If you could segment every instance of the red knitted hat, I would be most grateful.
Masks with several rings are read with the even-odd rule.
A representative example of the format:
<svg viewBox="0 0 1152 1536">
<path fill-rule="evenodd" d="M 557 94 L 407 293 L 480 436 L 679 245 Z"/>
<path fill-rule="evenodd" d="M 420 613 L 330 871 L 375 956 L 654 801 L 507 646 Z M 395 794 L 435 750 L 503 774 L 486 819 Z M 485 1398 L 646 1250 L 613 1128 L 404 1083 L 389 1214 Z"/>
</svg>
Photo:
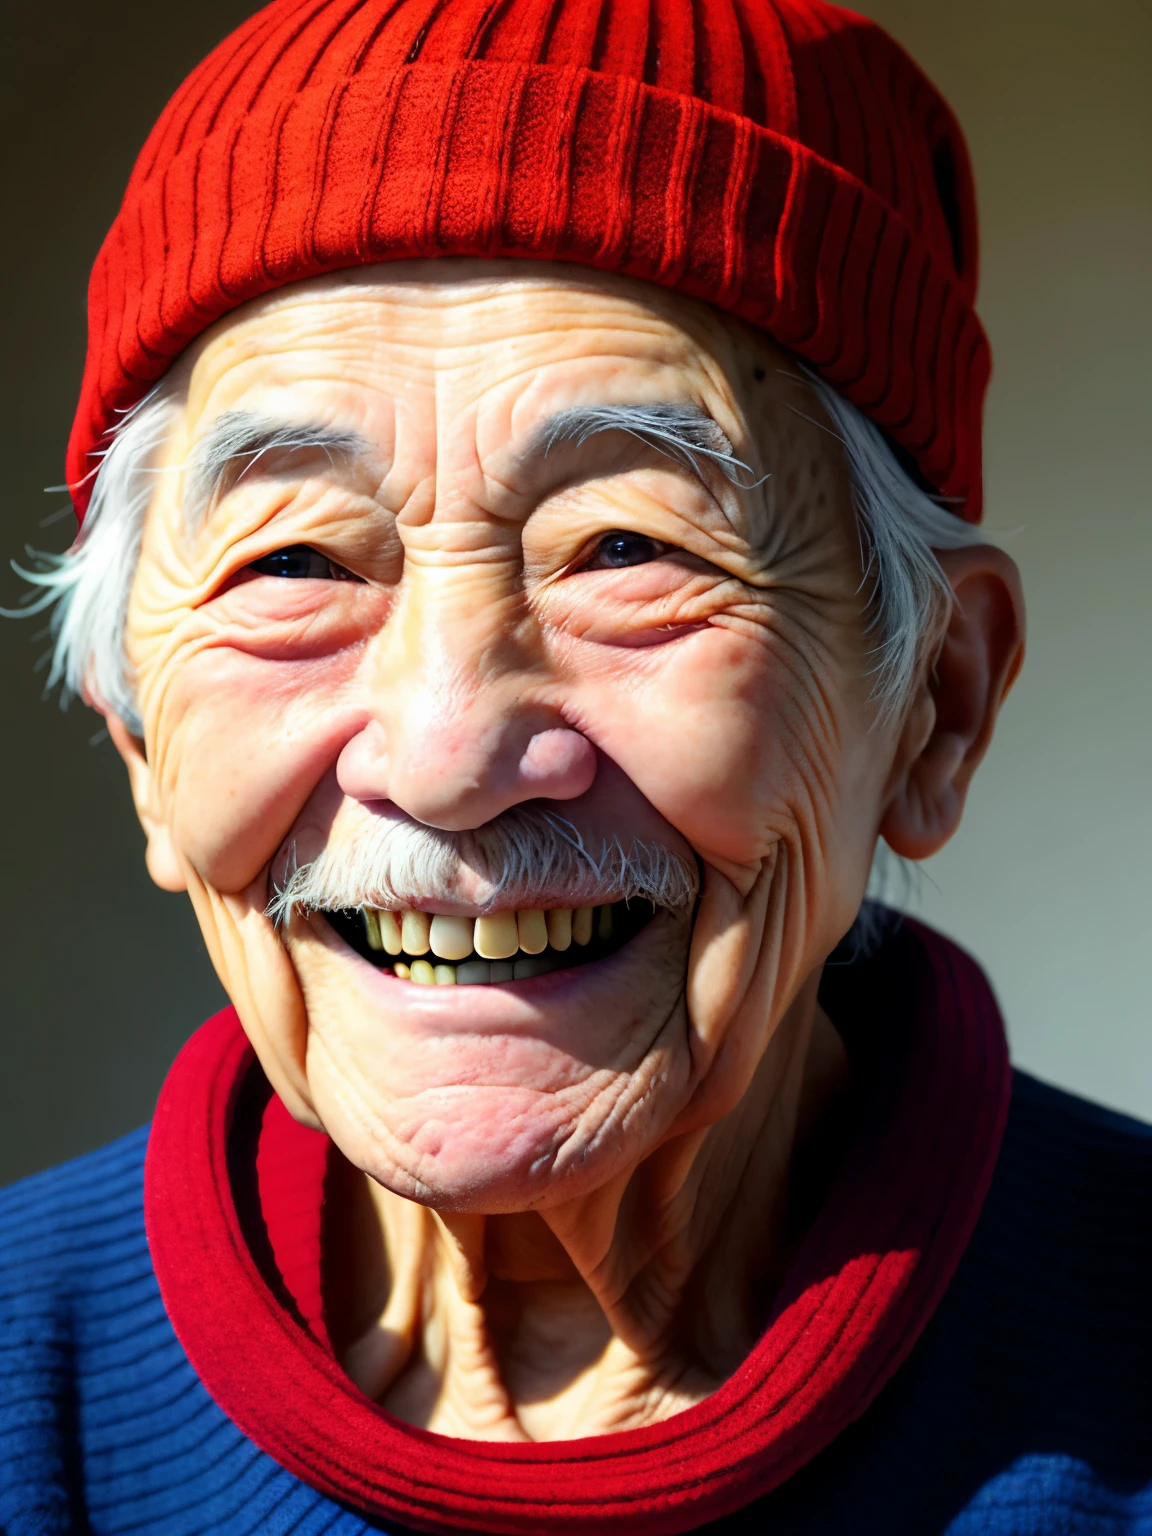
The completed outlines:
<svg viewBox="0 0 1152 1536">
<path fill-rule="evenodd" d="M 408 257 L 473 254 L 563 260 L 640 277 L 710 302 L 755 324 L 796 353 L 879 424 L 969 521 L 981 515 L 980 413 L 991 358 L 974 309 L 978 244 L 970 168 L 961 132 L 946 104 L 909 58 L 872 22 L 819 0 L 273 0 L 216 49 L 175 94 L 143 149 L 90 281 L 88 362 L 68 453 L 68 476 L 82 517 L 99 448 L 122 412 L 137 403 L 186 345 L 227 311 L 280 285 L 331 270 Z"/>
</svg>

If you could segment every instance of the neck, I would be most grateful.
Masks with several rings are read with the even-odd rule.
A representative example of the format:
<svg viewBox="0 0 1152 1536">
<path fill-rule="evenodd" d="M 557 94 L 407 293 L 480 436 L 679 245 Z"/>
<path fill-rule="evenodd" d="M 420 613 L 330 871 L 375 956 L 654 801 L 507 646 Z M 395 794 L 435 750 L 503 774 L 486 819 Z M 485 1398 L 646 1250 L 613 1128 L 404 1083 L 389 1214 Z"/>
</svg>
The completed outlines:
<svg viewBox="0 0 1152 1536">
<path fill-rule="evenodd" d="M 703 1132 L 667 1143 L 611 1186 L 547 1210 L 496 1216 L 441 1214 L 416 1206 L 365 1178 L 346 1242 L 353 1284 L 336 1332 L 344 1366 L 357 1385 L 398 1417 L 436 1432 L 470 1439 L 564 1440 L 659 1422 L 710 1395 L 748 1355 L 764 1325 L 769 1304 L 799 1235 L 790 1194 L 796 1154 L 823 1134 L 846 1082 L 848 1064 L 839 1036 L 817 1004 L 814 976 L 779 1026 L 748 1090 L 733 1113 Z"/>
</svg>

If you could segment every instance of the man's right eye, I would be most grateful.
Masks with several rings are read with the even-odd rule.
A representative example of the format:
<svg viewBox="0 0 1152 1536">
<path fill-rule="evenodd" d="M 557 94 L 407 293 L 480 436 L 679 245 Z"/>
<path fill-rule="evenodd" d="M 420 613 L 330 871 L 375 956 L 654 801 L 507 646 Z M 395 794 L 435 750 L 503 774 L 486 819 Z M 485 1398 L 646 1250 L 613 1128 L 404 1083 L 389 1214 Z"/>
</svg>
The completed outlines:
<svg viewBox="0 0 1152 1536">
<path fill-rule="evenodd" d="M 352 574 L 319 552 L 306 546 L 292 546 L 271 553 L 251 562 L 247 568 L 254 574 L 291 579 L 354 580 Z"/>
<path fill-rule="evenodd" d="M 666 546 L 646 535 L 624 530 L 614 530 L 603 537 L 582 569 L 589 570 L 625 568 L 658 560 L 665 551 Z"/>
</svg>

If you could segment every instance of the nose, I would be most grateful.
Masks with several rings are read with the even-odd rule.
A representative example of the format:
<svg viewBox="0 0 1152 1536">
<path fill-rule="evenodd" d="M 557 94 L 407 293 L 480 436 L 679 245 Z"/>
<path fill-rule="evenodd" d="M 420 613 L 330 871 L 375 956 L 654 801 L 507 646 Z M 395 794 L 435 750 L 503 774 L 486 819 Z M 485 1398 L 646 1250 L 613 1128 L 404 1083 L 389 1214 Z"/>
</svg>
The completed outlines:
<svg viewBox="0 0 1152 1536">
<path fill-rule="evenodd" d="M 359 678 L 365 710 L 363 727 L 343 746 L 335 770 L 342 793 L 361 801 L 387 800 L 418 822 L 452 832 L 476 829 L 525 800 L 571 800 L 589 791 L 597 773 L 597 753 L 591 742 L 563 718 L 562 686 L 543 632 L 523 593 L 520 531 L 471 514 L 463 501 L 421 527 L 405 529 L 405 569 L 390 617 L 362 654 Z"/>
<path fill-rule="evenodd" d="M 337 763 L 337 781 L 344 794 L 363 801 L 386 799 L 417 821 L 447 830 L 468 830 L 484 824 L 516 804 L 535 799 L 571 800 L 589 791 L 596 775 L 596 752 L 591 743 L 577 731 L 561 725 L 534 729 L 532 723 L 478 706 L 432 717 L 373 719 L 343 748 Z"/>
</svg>

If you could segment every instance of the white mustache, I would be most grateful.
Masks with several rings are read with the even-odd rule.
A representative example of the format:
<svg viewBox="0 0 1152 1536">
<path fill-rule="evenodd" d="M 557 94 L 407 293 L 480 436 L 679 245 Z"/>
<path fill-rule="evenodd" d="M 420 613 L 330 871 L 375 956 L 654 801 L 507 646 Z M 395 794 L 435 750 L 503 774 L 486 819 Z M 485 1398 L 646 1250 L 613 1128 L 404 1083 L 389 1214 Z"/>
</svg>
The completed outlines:
<svg viewBox="0 0 1152 1536">
<path fill-rule="evenodd" d="M 626 848 L 616 836 L 603 841 L 595 853 L 572 824 L 548 810 L 516 806 L 478 829 L 460 832 L 438 829 L 411 821 L 367 816 L 362 830 L 329 843 L 314 860 L 298 864 L 294 843 L 282 853 L 272 883 L 273 894 L 266 913 L 280 926 L 297 911 L 352 909 L 363 906 L 394 910 L 426 903 L 460 901 L 462 885 L 467 878 L 468 901 L 479 913 L 512 909 L 591 906 L 638 898 L 675 913 L 693 908 L 700 882 L 696 867 L 662 844 L 633 840 Z"/>
</svg>

